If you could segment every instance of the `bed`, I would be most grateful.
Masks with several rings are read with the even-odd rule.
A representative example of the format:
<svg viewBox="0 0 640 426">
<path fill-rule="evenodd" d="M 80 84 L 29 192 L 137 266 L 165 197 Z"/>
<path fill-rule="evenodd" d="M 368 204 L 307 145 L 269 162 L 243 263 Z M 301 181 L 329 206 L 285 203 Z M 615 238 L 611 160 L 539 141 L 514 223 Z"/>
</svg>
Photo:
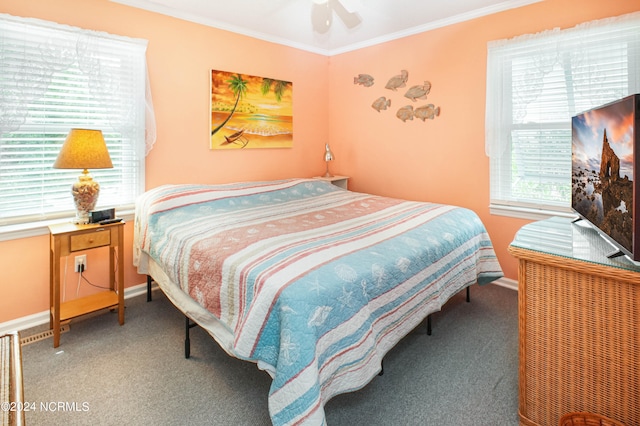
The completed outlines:
<svg viewBox="0 0 640 426">
<path fill-rule="evenodd" d="M 475 283 L 483 285 L 503 276 L 484 224 L 473 211 L 455 206 L 401 200 L 349 191 L 318 179 L 290 179 L 277 181 L 211 185 L 165 185 L 145 192 L 136 203 L 134 242 L 134 261 L 139 273 L 151 276 L 172 303 L 193 321 L 205 329 L 229 355 L 252 362 L 270 374 L 272 382 L 268 398 L 269 411 L 273 425 L 325 424 L 324 405 L 332 396 L 362 388 L 380 372 L 384 355 L 400 340 L 432 313 L 438 311 L 451 296 Z"/>
</svg>

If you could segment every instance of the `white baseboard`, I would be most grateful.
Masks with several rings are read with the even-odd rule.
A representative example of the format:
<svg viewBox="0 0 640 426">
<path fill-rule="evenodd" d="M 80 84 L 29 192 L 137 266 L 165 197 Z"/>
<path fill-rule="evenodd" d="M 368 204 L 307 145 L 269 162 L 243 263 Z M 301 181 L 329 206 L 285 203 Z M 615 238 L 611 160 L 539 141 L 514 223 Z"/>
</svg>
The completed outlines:
<svg viewBox="0 0 640 426">
<path fill-rule="evenodd" d="M 48 324 L 50 320 L 50 314 L 49 310 L 8 321 L 0 324 L 0 336 L 11 331 L 20 331 L 25 330 L 45 324 Z M 125 299 L 135 297 L 146 293 L 147 285 L 148 284 L 145 283 L 130 287 L 125 289 Z"/>
<path fill-rule="evenodd" d="M 518 291 L 518 284 L 517 280 L 510 279 L 508 278 L 503 277 L 491 283 L 497 285 L 517 291 Z"/>
<path fill-rule="evenodd" d="M 0 324 L 0 336 L 11 331 L 20 331 L 32 328 L 44 324 L 49 323 L 49 310 L 8 321 Z M 135 286 L 129 287 L 125 289 L 125 299 L 134 297 L 145 294 L 147 290 L 147 284 L 143 283 Z M 516 280 L 502 277 L 491 284 L 497 285 L 517 291 L 518 289 L 518 284 Z"/>
</svg>

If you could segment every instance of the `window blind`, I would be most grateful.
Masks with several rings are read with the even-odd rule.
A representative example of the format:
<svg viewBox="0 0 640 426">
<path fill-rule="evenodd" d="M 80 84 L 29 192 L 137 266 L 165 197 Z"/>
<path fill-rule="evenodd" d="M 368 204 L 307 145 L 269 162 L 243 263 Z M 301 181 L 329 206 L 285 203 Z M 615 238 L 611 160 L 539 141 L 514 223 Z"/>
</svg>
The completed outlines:
<svg viewBox="0 0 640 426">
<path fill-rule="evenodd" d="M 561 212 L 570 210 L 571 192 L 571 117 L 578 113 L 640 91 L 640 12 L 620 17 L 591 22 L 566 30 L 557 29 L 489 43 L 487 62 L 486 151 L 490 159 L 490 188 L 492 208 L 520 210 L 524 209 Z"/>
<path fill-rule="evenodd" d="M 102 129 L 114 168 L 89 171 L 102 188 L 97 207 L 132 207 L 138 194 L 144 190 L 146 64 L 145 55 L 147 42 L 33 19 L 19 18 L 0 14 L 0 225 L 19 223 L 74 215 L 75 210 L 70 187 L 82 170 L 64 170 L 51 168 L 70 128 Z"/>
</svg>

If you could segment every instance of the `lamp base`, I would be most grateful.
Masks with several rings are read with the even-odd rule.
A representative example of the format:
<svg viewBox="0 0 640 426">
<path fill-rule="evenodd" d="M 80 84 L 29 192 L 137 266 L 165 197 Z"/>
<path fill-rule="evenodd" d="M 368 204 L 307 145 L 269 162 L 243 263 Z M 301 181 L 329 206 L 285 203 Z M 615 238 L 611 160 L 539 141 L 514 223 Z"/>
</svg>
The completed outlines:
<svg viewBox="0 0 640 426">
<path fill-rule="evenodd" d="M 327 178 L 334 177 L 329 171 L 329 163 L 327 160 L 326 165 L 326 171 L 323 177 Z"/>
<path fill-rule="evenodd" d="M 74 219 L 74 223 L 79 224 L 88 224 L 90 221 L 90 211 L 94 210 L 96 204 L 98 199 L 100 188 L 99 184 L 92 178 L 87 169 L 85 169 L 76 182 L 73 183 L 72 188 L 72 193 L 76 208 L 76 218 Z"/>
</svg>

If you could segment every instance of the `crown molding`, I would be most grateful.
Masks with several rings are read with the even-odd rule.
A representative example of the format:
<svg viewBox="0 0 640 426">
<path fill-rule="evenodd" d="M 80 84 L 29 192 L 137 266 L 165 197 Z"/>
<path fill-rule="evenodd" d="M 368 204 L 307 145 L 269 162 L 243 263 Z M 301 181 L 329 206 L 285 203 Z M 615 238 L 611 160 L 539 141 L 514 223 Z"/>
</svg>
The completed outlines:
<svg viewBox="0 0 640 426">
<path fill-rule="evenodd" d="M 326 56 L 332 56 L 369 47 L 410 36 L 489 15 L 525 6 L 544 1 L 542 0 L 509 0 L 487 7 L 407 29 L 336 48 L 327 48 L 316 45 L 308 44 L 239 26 L 218 20 L 182 11 L 148 0 L 110 0 L 111 2 L 133 7 L 222 30 L 281 45 Z"/>
</svg>

